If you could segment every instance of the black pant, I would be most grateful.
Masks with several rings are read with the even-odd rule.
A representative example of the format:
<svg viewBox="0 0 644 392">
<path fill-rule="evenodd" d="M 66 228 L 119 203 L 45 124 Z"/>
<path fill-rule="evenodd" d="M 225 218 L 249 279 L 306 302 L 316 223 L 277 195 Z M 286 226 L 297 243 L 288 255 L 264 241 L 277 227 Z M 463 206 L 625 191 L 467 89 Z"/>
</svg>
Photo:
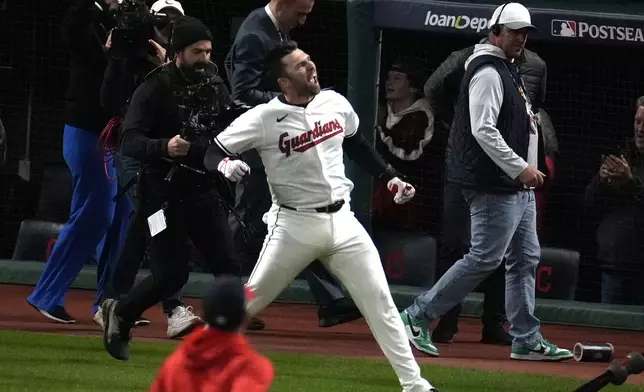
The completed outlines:
<svg viewBox="0 0 644 392">
<path fill-rule="evenodd" d="M 266 225 L 262 220 L 263 215 L 271 208 L 271 197 L 265 173 L 262 167 L 251 168 L 251 173 L 245 176 L 243 180 L 237 183 L 235 193 L 235 210 L 247 228 L 251 237 L 248 244 L 245 243 L 243 230 L 236 217 L 230 216 L 230 223 L 237 248 L 246 250 L 247 258 L 255 262 L 261 249 L 266 232 Z M 320 261 L 316 260 L 303 271 L 318 306 L 325 306 L 346 296 L 337 280 L 328 271 Z"/>
<path fill-rule="evenodd" d="M 240 264 L 235 252 L 233 241 L 227 219 L 227 212 L 221 204 L 215 190 L 180 199 L 169 201 L 165 210 L 166 229 L 150 238 L 148 251 L 151 274 L 133 288 L 129 295 L 120 301 L 116 312 L 124 321 L 131 322 L 152 306 L 181 289 L 189 278 L 189 238 L 200 253 L 208 270 L 215 275 L 225 274 L 240 275 Z M 148 196 L 149 192 L 142 188 L 143 196 L 140 207 L 140 213 L 146 218 L 163 208 L 165 200 L 156 196 Z"/>
<path fill-rule="evenodd" d="M 466 254 L 470 247 L 470 217 L 469 206 L 463 197 L 459 187 L 448 182 L 444 188 L 444 214 L 443 237 L 440 250 L 439 275 L 443 275 L 452 265 Z M 484 296 L 482 321 L 485 328 L 494 328 L 504 324 L 505 318 L 505 265 L 501 264 L 496 270 L 485 279 L 481 285 Z M 444 315 L 440 322 L 441 328 L 456 331 L 459 316 L 463 307 L 459 304 Z"/>
<path fill-rule="evenodd" d="M 127 228 L 125 241 L 122 246 L 121 252 L 110 274 L 106 288 L 106 298 L 119 298 L 128 293 L 134 285 L 137 274 L 145 258 L 148 246 L 148 236 L 149 230 L 146 216 L 140 212 L 139 201 L 135 196 L 136 187 L 135 183 L 137 174 L 140 169 L 140 164 L 137 160 L 117 154 L 114 160 L 116 167 L 120 194 L 116 197 L 127 197 L 132 205 L 133 209 Z M 175 293 L 162 301 L 163 312 L 169 317 L 177 306 L 185 306 L 179 295 Z"/>
</svg>

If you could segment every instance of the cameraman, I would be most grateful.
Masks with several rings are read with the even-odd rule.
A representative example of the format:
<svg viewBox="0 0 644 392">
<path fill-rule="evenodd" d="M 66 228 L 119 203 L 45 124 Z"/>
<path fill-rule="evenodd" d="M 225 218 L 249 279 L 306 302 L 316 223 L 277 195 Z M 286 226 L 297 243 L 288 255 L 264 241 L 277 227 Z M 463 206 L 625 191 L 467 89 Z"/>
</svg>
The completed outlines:
<svg viewBox="0 0 644 392">
<path fill-rule="evenodd" d="M 123 57 L 117 55 L 126 50 L 119 50 L 119 43 L 108 40 L 108 48 L 117 45 L 116 53 L 110 51 L 110 58 L 101 89 L 101 99 L 103 107 L 114 118 L 120 121 L 127 109 L 127 104 L 135 90 L 144 80 L 146 76 L 165 61 L 172 23 L 185 14 L 181 3 L 173 0 L 158 0 L 149 10 L 151 16 L 150 21 L 155 21 L 154 26 L 143 25 L 149 29 L 148 53 L 146 56 L 134 55 Z M 116 200 L 117 210 L 123 208 L 127 209 L 129 218 L 120 224 L 127 229 L 118 260 L 110 273 L 107 281 L 102 282 L 105 291 L 104 298 L 116 298 L 127 293 L 131 289 L 146 252 L 147 244 L 147 217 L 137 213 L 137 201 L 134 195 L 134 184 L 141 165 L 138 160 L 117 153 L 115 157 L 119 187 L 119 195 Z M 188 332 L 202 321 L 183 302 L 177 294 L 162 301 L 163 311 L 167 319 L 167 336 L 173 338 L 181 336 Z M 102 311 L 98 308 L 93 320 L 102 327 L 104 326 Z M 135 324 L 140 325 L 147 325 L 149 321 L 141 317 Z M 146 51 L 133 50 L 129 53 L 138 53 Z M 160 25 L 159 20 L 166 23 Z M 143 10 L 147 13 L 147 6 Z M 119 126 L 116 127 L 117 134 Z"/>
<path fill-rule="evenodd" d="M 105 346 L 110 355 L 118 359 L 127 359 L 129 355 L 129 331 L 144 311 L 182 288 L 189 276 L 188 251 L 188 238 L 192 241 L 213 274 L 240 274 L 240 266 L 236 256 L 225 209 L 221 205 L 213 178 L 204 174 L 203 159 L 209 142 L 216 134 L 201 135 L 191 129 L 193 115 L 187 122 L 185 106 L 193 110 L 207 104 L 213 106 L 212 110 L 219 115 L 232 102 L 222 79 L 216 76 L 216 66 L 209 62 L 212 49 L 212 33 L 200 20 L 185 16 L 175 22 L 170 48 L 177 54 L 175 60 L 161 67 L 147 78 L 135 92 L 129 105 L 121 137 L 121 153 L 142 162 L 144 169 L 138 181 L 139 214 L 149 220 L 150 238 L 148 251 L 151 274 L 132 289 L 128 295 L 117 301 L 109 299 L 103 303 L 102 308 L 105 325 Z M 212 93 L 204 99 L 203 88 L 195 89 L 210 80 L 215 80 L 205 90 Z M 221 129 L 228 124 L 216 124 Z"/>
</svg>

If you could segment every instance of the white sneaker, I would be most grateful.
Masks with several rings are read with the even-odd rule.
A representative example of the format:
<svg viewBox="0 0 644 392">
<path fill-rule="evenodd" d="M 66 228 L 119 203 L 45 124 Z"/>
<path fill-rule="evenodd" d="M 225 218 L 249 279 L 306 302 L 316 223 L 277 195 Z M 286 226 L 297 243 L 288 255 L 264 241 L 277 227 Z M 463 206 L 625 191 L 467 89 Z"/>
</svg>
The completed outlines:
<svg viewBox="0 0 644 392">
<path fill-rule="evenodd" d="M 104 322 L 103 318 L 102 307 L 99 307 L 93 317 L 93 321 L 100 326 L 103 331 L 104 329 Z"/>
<path fill-rule="evenodd" d="M 173 309 L 171 316 L 167 318 L 168 322 L 167 335 L 170 338 L 178 338 L 186 335 L 192 331 L 196 327 L 204 324 L 201 318 L 196 315 L 192 312 L 192 306 L 178 306 Z"/>
</svg>

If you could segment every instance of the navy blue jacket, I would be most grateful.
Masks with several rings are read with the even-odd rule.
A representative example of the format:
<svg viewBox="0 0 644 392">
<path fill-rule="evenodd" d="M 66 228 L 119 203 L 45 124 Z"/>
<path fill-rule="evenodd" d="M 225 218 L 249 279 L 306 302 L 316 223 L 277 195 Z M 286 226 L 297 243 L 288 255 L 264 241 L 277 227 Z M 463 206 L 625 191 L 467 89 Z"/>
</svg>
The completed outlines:
<svg viewBox="0 0 644 392">
<path fill-rule="evenodd" d="M 509 192 L 521 190 L 523 186 L 518 179 L 511 179 L 483 150 L 473 135 L 470 123 L 469 104 L 469 85 L 470 81 L 478 69 L 486 64 L 494 66 L 501 78 L 503 84 L 504 96 L 497 123 L 497 128 L 508 145 L 517 155 L 527 160 L 530 135 L 530 118 L 526 110 L 526 103 L 514 83 L 512 76 L 514 65 L 498 57 L 490 55 L 483 55 L 474 59 L 469 63 L 462 81 L 458 101 L 455 107 L 454 117 L 448 142 L 447 155 L 447 181 L 455 183 L 467 188 L 490 192 Z M 518 81 L 518 73 L 514 74 Z"/>
</svg>

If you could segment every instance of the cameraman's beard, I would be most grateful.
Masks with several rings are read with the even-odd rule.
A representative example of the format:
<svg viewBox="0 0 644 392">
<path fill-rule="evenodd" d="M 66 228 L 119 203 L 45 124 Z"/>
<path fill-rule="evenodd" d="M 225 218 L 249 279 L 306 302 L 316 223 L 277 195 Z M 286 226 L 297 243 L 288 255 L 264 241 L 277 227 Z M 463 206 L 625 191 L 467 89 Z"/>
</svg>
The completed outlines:
<svg viewBox="0 0 644 392">
<path fill-rule="evenodd" d="M 205 76 L 207 67 L 209 63 L 197 62 L 190 65 L 185 65 L 181 66 L 181 70 L 186 77 L 193 82 L 201 80 Z"/>
</svg>

